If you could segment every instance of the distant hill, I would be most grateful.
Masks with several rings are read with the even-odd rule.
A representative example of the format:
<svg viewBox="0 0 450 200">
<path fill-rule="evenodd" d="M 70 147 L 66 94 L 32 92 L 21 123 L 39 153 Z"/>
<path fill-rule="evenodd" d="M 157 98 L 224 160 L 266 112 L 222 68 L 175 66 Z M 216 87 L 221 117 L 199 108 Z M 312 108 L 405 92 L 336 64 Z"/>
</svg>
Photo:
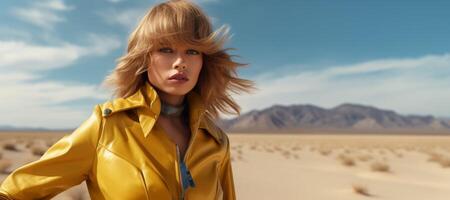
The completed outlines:
<svg viewBox="0 0 450 200">
<path fill-rule="evenodd" d="M 345 103 L 330 109 L 326 109 L 316 106 L 307 104 L 305 105 L 289 105 L 291 106 L 275 105 L 262 110 L 254 110 L 244 114 L 236 118 L 227 120 L 222 120 L 218 122 L 219 126 L 228 132 L 298 132 L 315 130 L 334 131 L 376 132 L 437 132 L 450 133 L 450 120 L 436 118 L 430 115 L 423 116 L 415 115 L 402 115 L 390 110 L 380 109 L 375 107 L 356 104 Z"/>
<path fill-rule="evenodd" d="M 449 125 L 450 123 L 450 117 L 442 117 L 438 118 L 448 123 Z"/>
<path fill-rule="evenodd" d="M 62 130 L 50 129 L 39 127 L 21 127 L 5 125 L 0 125 L 0 131 L 3 132 L 23 132 L 44 132 L 61 131 L 65 131 L 67 130 Z"/>
</svg>

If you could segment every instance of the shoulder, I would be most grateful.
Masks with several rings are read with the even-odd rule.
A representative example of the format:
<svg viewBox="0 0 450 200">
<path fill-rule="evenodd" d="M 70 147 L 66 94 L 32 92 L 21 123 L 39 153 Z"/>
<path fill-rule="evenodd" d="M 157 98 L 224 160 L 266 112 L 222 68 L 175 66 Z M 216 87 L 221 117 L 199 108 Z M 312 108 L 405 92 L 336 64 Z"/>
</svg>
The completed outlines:
<svg viewBox="0 0 450 200">
<path fill-rule="evenodd" d="M 224 146 L 227 146 L 229 142 L 229 139 L 227 135 L 214 121 L 211 117 L 207 116 L 205 116 L 202 121 L 200 125 L 200 128 L 206 129 L 211 136 L 220 144 Z"/>
<path fill-rule="evenodd" d="M 118 113 L 132 109 L 138 107 L 143 106 L 140 104 L 136 104 L 132 102 L 131 103 L 128 99 L 120 98 L 114 98 L 116 99 L 109 100 L 104 102 L 100 104 L 99 105 L 101 112 L 102 117 L 105 118 L 115 114 Z"/>
<path fill-rule="evenodd" d="M 71 141 L 67 143 L 72 145 L 70 146 L 84 146 L 85 144 L 89 144 L 89 146 L 96 147 L 99 138 L 102 132 L 102 126 L 103 122 L 102 117 L 100 105 L 96 104 L 93 108 L 88 118 L 83 121 L 78 127 L 69 134 L 64 136 L 61 140 Z"/>
</svg>

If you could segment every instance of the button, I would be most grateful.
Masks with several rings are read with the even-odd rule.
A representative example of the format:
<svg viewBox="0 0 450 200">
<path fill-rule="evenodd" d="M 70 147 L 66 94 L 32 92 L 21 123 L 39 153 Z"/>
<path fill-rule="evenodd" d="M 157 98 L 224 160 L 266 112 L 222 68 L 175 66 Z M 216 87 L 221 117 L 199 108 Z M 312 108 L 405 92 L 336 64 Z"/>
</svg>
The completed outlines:
<svg viewBox="0 0 450 200">
<path fill-rule="evenodd" d="M 112 110 L 108 108 L 106 108 L 105 110 L 104 108 L 103 115 L 104 116 L 109 116 L 112 112 Z"/>
</svg>

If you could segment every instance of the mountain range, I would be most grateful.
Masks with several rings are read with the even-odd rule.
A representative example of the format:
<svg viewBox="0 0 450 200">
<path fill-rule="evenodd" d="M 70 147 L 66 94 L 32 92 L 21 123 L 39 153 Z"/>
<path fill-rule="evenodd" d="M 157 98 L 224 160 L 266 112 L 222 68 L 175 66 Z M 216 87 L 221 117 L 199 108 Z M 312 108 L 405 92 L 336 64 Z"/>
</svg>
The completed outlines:
<svg viewBox="0 0 450 200">
<path fill-rule="evenodd" d="M 302 105 L 291 105 L 287 106 L 281 105 L 275 105 L 262 110 L 254 110 L 241 115 L 232 119 L 223 119 L 217 122 L 220 127 L 228 132 L 251 132 L 255 133 L 262 132 L 306 132 L 317 131 L 340 132 L 369 132 L 428 133 L 450 133 L 450 118 L 439 118 L 429 115 L 424 116 L 416 115 L 401 115 L 392 110 L 382 109 L 370 106 L 357 104 L 345 103 L 330 109 L 323 108 L 313 105 L 308 104 Z"/>
</svg>

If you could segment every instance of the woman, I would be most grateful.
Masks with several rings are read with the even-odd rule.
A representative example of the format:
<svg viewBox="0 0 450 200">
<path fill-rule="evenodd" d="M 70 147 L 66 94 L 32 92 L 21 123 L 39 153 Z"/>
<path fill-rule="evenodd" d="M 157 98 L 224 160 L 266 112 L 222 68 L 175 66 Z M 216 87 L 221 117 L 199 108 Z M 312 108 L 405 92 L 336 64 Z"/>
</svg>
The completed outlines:
<svg viewBox="0 0 450 200">
<path fill-rule="evenodd" d="M 236 68 L 243 65 L 233 61 L 222 47 L 226 39 L 226 28 L 213 32 L 207 17 L 198 7 L 190 2 L 175 0 L 155 5 L 143 18 L 130 37 L 127 54 L 120 58 L 114 71 L 105 79 L 105 84 L 113 87 L 117 98 L 96 106 L 91 116 L 71 134 L 64 137 L 56 143 L 37 161 L 18 168 L 7 177 L 0 187 L 0 199 L 49 199 L 68 188 L 86 181 L 91 199 L 117 199 L 121 200 L 144 199 L 236 199 L 230 156 L 230 144 L 227 136 L 212 122 L 221 112 L 239 114 L 239 107 L 230 97 L 228 92 L 249 91 L 252 87 L 252 82 L 237 77 Z"/>
</svg>

